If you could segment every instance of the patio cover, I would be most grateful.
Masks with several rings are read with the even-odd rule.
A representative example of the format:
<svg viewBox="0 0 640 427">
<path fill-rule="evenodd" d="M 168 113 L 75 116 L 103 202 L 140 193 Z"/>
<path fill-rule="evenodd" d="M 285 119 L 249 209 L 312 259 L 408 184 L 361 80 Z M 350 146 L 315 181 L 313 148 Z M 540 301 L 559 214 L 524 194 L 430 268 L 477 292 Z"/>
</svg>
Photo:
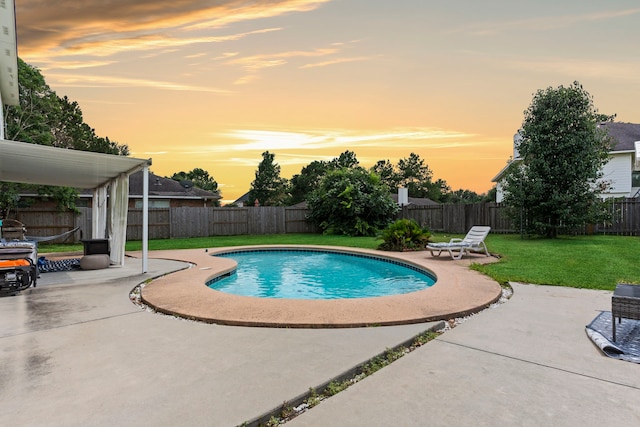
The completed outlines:
<svg viewBox="0 0 640 427">
<path fill-rule="evenodd" d="M 144 159 L 52 147 L 35 144 L 0 139 L 0 181 L 15 182 L 44 185 L 65 186 L 83 189 L 94 189 L 92 238 L 104 238 L 107 217 L 106 188 L 111 186 L 111 195 L 113 202 L 111 208 L 111 228 L 109 232 L 111 241 L 111 260 L 116 264 L 124 265 L 124 247 L 126 240 L 126 228 L 128 188 L 128 179 L 129 175 L 142 169 L 147 176 L 151 159 Z M 148 187 L 145 185 L 143 204 L 143 272 L 147 272 L 148 230 Z"/>
</svg>

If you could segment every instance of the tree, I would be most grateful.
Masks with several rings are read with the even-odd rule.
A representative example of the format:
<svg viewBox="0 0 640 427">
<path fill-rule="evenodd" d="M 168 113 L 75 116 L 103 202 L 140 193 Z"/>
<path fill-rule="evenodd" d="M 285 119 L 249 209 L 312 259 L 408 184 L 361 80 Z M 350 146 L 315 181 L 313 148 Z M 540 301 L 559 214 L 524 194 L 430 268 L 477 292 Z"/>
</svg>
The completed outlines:
<svg viewBox="0 0 640 427">
<path fill-rule="evenodd" d="M 327 234 L 341 234 L 353 236 L 373 236 L 379 230 L 387 226 L 394 216 L 398 208 L 396 203 L 391 199 L 388 187 L 382 183 L 377 175 L 360 167 L 345 168 L 329 171 L 322 179 L 318 187 L 309 195 L 307 200 L 310 210 L 309 219 L 320 227 Z"/>
<path fill-rule="evenodd" d="M 7 106 L 4 112 L 4 120 L 6 127 L 5 135 L 7 139 L 46 145 L 53 145 L 54 137 L 51 131 L 50 117 L 57 108 L 58 99 L 54 91 L 50 89 L 41 73 L 35 68 L 30 66 L 18 58 L 19 105 L 13 106 Z"/>
<path fill-rule="evenodd" d="M 602 168 L 609 158 L 612 139 L 596 126 L 602 121 L 613 120 L 614 116 L 599 115 L 593 104 L 592 97 L 577 81 L 570 86 L 538 90 L 525 113 L 521 133 L 522 139 L 517 148 L 522 160 L 512 162 L 504 182 L 505 202 L 510 208 L 511 216 L 525 233 L 541 235 L 552 238 L 563 232 L 569 232 L 589 222 L 597 221 L 603 213 L 598 193 L 606 189 L 607 183 L 600 181 Z"/>
<path fill-rule="evenodd" d="M 339 157 L 333 159 L 330 163 L 330 168 L 332 169 L 347 168 L 351 168 L 359 166 L 359 161 L 358 161 L 355 153 L 351 151 L 347 150 L 339 155 Z"/>
<path fill-rule="evenodd" d="M 440 201 L 443 195 L 443 186 L 447 189 L 445 181 L 439 180 L 435 183 L 432 181 L 433 173 L 426 163 L 417 154 L 411 153 L 409 157 L 398 160 L 398 185 L 408 188 L 409 197 L 429 198 L 435 201 Z"/>
<path fill-rule="evenodd" d="M 485 200 L 484 199 L 483 195 L 479 195 L 471 190 L 459 189 L 454 191 L 447 193 L 446 198 L 447 203 L 453 203 L 470 204 L 479 203 Z"/>
<path fill-rule="evenodd" d="M 100 137 L 96 135 L 95 130 L 85 123 L 81 109 L 77 102 L 71 101 L 66 97 L 60 98 L 55 93 L 46 83 L 44 78 L 38 69 L 18 59 L 19 104 L 15 106 L 9 106 L 5 109 L 4 116 L 6 127 L 6 139 L 79 150 L 121 155 L 128 155 L 129 151 L 127 145 L 120 145 L 106 137 Z"/>
<path fill-rule="evenodd" d="M 51 118 L 51 131 L 54 137 L 53 145 L 60 148 L 65 148 L 109 154 L 129 156 L 129 150 L 127 145 L 120 145 L 106 137 L 101 137 L 97 136 L 94 129 L 84 122 L 83 115 L 78 103 L 74 101 L 70 101 L 65 95 L 63 98 L 58 98 L 59 103 L 57 112 L 58 116 L 53 115 Z"/>
<path fill-rule="evenodd" d="M 330 168 L 329 164 L 325 161 L 314 161 L 302 168 L 300 173 L 293 176 L 290 181 L 290 197 L 289 204 L 291 205 L 303 202 L 312 191 L 318 187 L 319 183 L 322 178 Z"/>
<path fill-rule="evenodd" d="M 256 200 L 263 206 L 277 206 L 284 205 L 287 199 L 287 180 L 280 177 L 280 166 L 274 162 L 275 155 L 266 151 L 262 153 L 263 160 L 259 163 L 257 171 L 255 173 L 255 178 L 251 185 L 251 188 L 248 195 L 248 199 L 251 204 Z"/>
<path fill-rule="evenodd" d="M 392 191 L 398 187 L 399 187 L 399 177 L 395 167 L 388 159 L 386 160 L 379 160 L 370 170 L 378 175 L 383 183 L 387 185 Z"/>
<path fill-rule="evenodd" d="M 495 204 L 497 197 L 497 187 L 495 186 L 488 190 L 488 192 L 484 196 L 483 201 L 486 202 L 494 202 Z"/>
<path fill-rule="evenodd" d="M 287 204 L 296 204 L 305 200 L 307 196 L 317 187 L 321 179 L 328 171 L 335 170 L 342 168 L 347 168 L 358 167 L 359 163 L 354 152 L 347 150 L 329 162 L 325 161 L 314 161 L 308 165 L 302 168 L 301 173 L 293 176 L 290 181 L 290 198 Z"/>
<path fill-rule="evenodd" d="M 4 118 L 6 126 L 6 139 L 51 146 L 112 154 L 129 155 L 127 145 L 120 145 L 106 137 L 98 137 L 93 129 L 84 123 L 79 104 L 70 101 L 67 97 L 59 98 L 47 84 L 40 71 L 18 58 L 19 103 L 15 106 L 8 106 L 4 111 Z M 0 213 L 6 217 L 11 210 L 22 204 L 27 205 L 34 200 L 21 198 L 20 193 L 30 193 L 37 194 L 42 198 L 55 200 L 59 209 L 69 209 L 74 210 L 78 192 L 74 188 L 6 183 L 0 183 Z"/>
<path fill-rule="evenodd" d="M 207 191 L 216 192 L 218 191 L 218 184 L 214 178 L 209 175 L 209 172 L 200 168 L 195 168 L 188 172 L 181 171 L 173 174 L 170 179 L 177 181 L 191 181 L 194 186 Z"/>
<path fill-rule="evenodd" d="M 378 174 L 383 182 L 393 191 L 399 187 L 403 187 L 407 188 L 409 197 L 422 198 L 428 198 L 432 200 L 441 202 L 444 201 L 446 193 L 450 190 L 445 181 L 440 179 L 433 183 L 433 173 L 428 166 L 420 156 L 414 153 L 410 153 L 409 158 L 400 158 L 397 165 L 392 165 L 389 160 L 380 160 L 370 169 Z"/>
<path fill-rule="evenodd" d="M 209 175 L 208 171 L 200 168 L 195 168 L 188 172 L 183 171 L 174 173 L 170 178 L 171 179 L 180 182 L 185 181 L 189 181 L 193 186 L 207 191 L 219 193 L 218 184 L 214 178 Z M 219 200 L 215 200 L 215 206 L 220 206 Z"/>
</svg>

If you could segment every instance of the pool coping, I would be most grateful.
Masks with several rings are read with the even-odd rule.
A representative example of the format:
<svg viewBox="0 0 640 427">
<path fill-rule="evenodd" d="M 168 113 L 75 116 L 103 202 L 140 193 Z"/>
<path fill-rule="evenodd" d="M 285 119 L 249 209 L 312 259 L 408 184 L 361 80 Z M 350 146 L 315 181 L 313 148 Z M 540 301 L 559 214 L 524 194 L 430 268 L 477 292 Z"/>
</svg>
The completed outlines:
<svg viewBox="0 0 640 427">
<path fill-rule="evenodd" d="M 472 262 L 484 263 L 493 262 L 495 258 L 482 255 L 471 255 L 459 260 L 452 260 L 449 256 L 433 257 L 427 251 L 407 252 L 392 252 L 344 247 L 309 245 L 260 245 L 256 246 L 239 246 L 209 249 L 194 249 L 174 251 L 153 251 L 149 257 L 179 260 L 189 263 L 189 267 L 174 273 L 153 280 L 143 285 L 140 293 L 141 301 L 159 312 L 189 319 L 218 324 L 242 326 L 302 328 L 336 328 L 395 325 L 427 322 L 461 317 L 480 311 L 498 300 L 503 292 L 500 285 L 492 279 L 468 268 Z M 429 270 L 438 280 L 429 288 L 411 293 L 381 297 L 325 300 L 272 299 L 233 295 L 208 288 L 206 283 L 217 276 L 234 271 L 236 264 L 232 259 L 212 256 L 218 253 L 241 250 L 270 249 L 312 249 L 354 253 L 393 260 Z"/>
</svg>

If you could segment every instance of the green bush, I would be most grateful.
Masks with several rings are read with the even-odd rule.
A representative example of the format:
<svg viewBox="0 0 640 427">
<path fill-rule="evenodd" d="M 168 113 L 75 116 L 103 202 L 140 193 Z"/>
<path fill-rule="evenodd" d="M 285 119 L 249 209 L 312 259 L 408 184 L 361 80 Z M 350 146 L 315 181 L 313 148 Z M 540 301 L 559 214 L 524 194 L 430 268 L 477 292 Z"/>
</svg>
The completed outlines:
<svg viewBox="0 0 640 427">
<path fill-rule="evenodd" d="M 322 229 L 324 234 L 330 234 L 354 236 L 373 236 L 394 218 L 398 210 L 398 206 L 391 198 L 388 187 L 382 183 L 377 175 L 360 167 L 353 167 L 330 171 L 321 179 L 317 188 L 308 195 L 307 202 L 310 212 L 308 219 Z"/>
<path fill-rule="evenodd" d="M 423 249 L 430 238 L 431 234 L 428 229 L 420 226 L 415 220 L 409 219 L 400 219 L 391 224 L 379 234 L 379 238 L 383 240 L 378 249 L 389 251 L 401 251 L 418 250 Z"/>
</svg>

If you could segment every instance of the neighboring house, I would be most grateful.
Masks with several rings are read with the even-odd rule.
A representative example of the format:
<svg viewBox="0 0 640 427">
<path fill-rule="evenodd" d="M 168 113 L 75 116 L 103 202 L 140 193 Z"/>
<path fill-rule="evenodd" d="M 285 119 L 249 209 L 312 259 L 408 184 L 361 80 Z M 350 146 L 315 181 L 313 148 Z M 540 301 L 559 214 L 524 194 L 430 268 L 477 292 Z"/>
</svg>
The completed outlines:
<svg viewBox="0 0 640 427">
<path fill-rule="evenodd" d="M 603 179 L 611 184 L 609 191 L 600 195 L 602 198 L 621 197 L 631 198 L 640 196 L 640 124 L 613 122 L 602 123 L 599 127 L 606 129 L 608 133 L 614 140 L 614 145 L 610 153 L 610 160 L 602 167 Z M 502 181 L 510 165 L 514 162 L 521 161 L 517 148 L 521 140 L 521 135 L 517 132 L 514 136 L 514 147 L 513 158 L 507 164 L 492 180 L 496 185 L 496 202 L 502 202 L 504 198 L 504 192 L 502 186 Z"/>
<path fill-rule="evenodd" d="M 253 203 L 249 203 L 248 197 L 249 193 L 250 192 L 246 192 L 231 204 L 237 207 L 252 206 L 253 206 Z"/>
<path fill-rule="evenodd" d="M 211 207 L 216 205 L 216 202 L 222 197 L 216 192 L 211 192 L 194 187 L 190 181 L 183 181 L 179 182 L 168 178 L 161 177 L 149 172 L 148 176 L 149 180 L 148 187 L 148 201 L 150 209 L 158 208 L 181 207 Z M 143 172 L 139 171 L 129 176 L 129 208 L 141 209 L 143 200 Z M 92 192 L 88 191 L 81 191 L 80 196 L 81 203 L 78 203 L 78 206 L 90 207 L 92 200 Z"/>
<path fill-rule="evenodd" d="M 211 192 L 194 187 L 190 181 L 179 182 L 168 178 L 161 177 L 149 172 L 148 202 L 150 209 L 177 207 L 213 207 L 221 197 L 218 192 Z M 143 200 L 143 171 L 129 175 L 129 208 L 141 209 Z M 55 209 L 56 201 L 49 199 L 42 199 L 40 195 L 29 193 L 22 193 L 20 197 L 35 199 L 37 203 L 18 207 L 22 210 L 27 209 Z M 93 199 L 93 190 L 79 189 L 79 194 L 76 207 L 92 207 Z"/>
</svg>

